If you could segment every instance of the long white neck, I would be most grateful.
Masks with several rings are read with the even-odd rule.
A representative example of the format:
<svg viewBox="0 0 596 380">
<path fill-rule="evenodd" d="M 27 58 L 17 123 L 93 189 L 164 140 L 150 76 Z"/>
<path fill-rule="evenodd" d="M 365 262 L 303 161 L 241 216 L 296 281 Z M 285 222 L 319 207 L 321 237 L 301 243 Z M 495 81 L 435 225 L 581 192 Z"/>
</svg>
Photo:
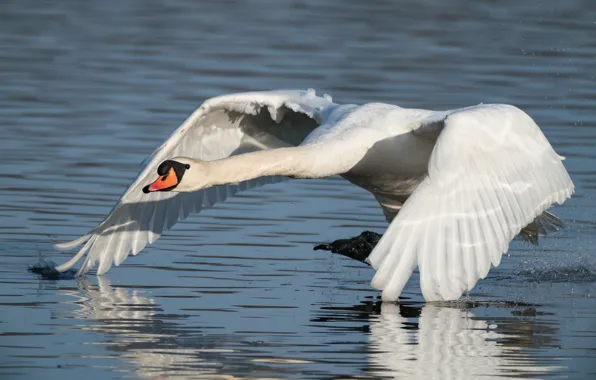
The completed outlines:
<svg viewBox="0 0 596 380">
<path fill-rule="evenodd" d="M 345 152 L 337 151 L 318 145 L 303 146 L 283 148 L 253 152 L 218 160 L 201 163 L 201 173 L 196 173 L 197 178 L 188 178 L 192 183 L 188 185 L 195 190 L 207 187 L 240 182 L 267 176 L 289 176 L 299 178 L 320 178 L 344 173 L 353 167 L 360 159 L 364 153 L 358 157 L 351 154 L 349 159 L 343 157 Z"/>
</svg>

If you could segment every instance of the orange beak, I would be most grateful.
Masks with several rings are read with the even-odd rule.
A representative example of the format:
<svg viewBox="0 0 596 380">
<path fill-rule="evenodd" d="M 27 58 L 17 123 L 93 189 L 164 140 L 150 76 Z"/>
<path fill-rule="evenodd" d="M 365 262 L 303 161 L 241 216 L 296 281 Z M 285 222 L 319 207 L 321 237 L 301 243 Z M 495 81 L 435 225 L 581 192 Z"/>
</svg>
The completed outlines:
<svg viewBox="0 0 596 380">
<path fill-rule="evenodd" d="M 179 182 L 177 175 L 174 168 L 170 168 L 167 174 L 160 177 L 152 183 L 144 188 L 143 187 L 143 192 L 147 193 L 151 192 L 160 191 L 165 191 L 170 190 L 177 186 Z"/>
</svg>

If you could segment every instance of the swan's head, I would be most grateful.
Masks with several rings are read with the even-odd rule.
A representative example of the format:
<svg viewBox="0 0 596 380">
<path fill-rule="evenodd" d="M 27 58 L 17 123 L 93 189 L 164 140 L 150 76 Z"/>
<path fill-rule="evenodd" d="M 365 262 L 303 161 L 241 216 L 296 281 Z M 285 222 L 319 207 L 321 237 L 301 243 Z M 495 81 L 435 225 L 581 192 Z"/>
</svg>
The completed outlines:
<svg viewBox="0 0 596 380">
<path fill-rule="evenodd" d="M 165 191 L 184 192 L 197 190 L 197 185 L 194 180 L 200 170 L 201 162 L 193 159 L 182 157 L 178 157 L 161 162 L 157 169 L 158 178 L 153 182 L 141 190 L 145 193 L 160 191 Z"/>
</svg>

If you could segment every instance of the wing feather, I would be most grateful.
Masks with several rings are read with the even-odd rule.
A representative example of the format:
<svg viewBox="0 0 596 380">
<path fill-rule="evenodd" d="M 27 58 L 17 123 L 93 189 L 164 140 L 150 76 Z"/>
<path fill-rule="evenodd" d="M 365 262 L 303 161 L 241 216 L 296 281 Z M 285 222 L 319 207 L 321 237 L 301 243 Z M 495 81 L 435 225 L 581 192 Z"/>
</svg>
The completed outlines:
<svg viewBox="0 0 596 380">
<path fill-rule="evenodd" d="M 154 179 L 157 166 L 166 159 L 178 156 L 183 156 L 209 161 L 251 151 L 297 145 L 314 129 L 321 124 L 330 107 L 336 105 L 327 97 L 317 97 L 313 90 L 303 91 L 288 90 L 284 91 L 258 92 L 228 95 L 207 100 L 146 160 L 147 164 L 136 179 L 126 191 L 106 219 L 88 234 L 70 242 L 56 244 L 56 248 L 64 250 L 84 245 L 72 260 L 55 268 L 60 271 L 65 271 L 86 255 L 78 274 L 86 273 L 99 262 L 97 273 L 102 275 L 114 264 L 119 266 L 130 254 L 136 255 L 148 244 L 155 242 L 165 230 L 172 228 L 178 221 L 226 199 L 239 191 L 281 181 L 282 177 L 261 178 L 234 185 L 218 186 L 191 193 L 161 192 L 142 194 L 141 189 Z"/>
<path fill-rule="evenodd" d="M 507 251 L 509 243 L 522 229 L 535 221 L 537 231 L 547 224 L 556 228 L 560 223 L 550 222 L 546 209 L 555 203 L 561 204 L 573 194 L 574 186 L 562 163 L 562 157 L 556 154 L 539 128 L 529 116 L 513 106 L 501 105 L 482 105 L 447 113 L 428 164 L 428 175 L 410 196 L 369 258 L 370 262 L 377 272 L 372 282 L 373 287 L 383 290 L 383 300 L 396 301 L 413 269 L 401 266 L 402 261 L 419 265 L 422 292 L 427 301 L 458 299 L 464 291 L 473 289 L 478 280 L 486 276 L 491 266 L 498 266 L 503 253 Z M 412 132 L 428 138 L 424 123 Z M 437 117 L 430 117 L 429 123 L 433 133 L 437 130 Z"/>
</svg>

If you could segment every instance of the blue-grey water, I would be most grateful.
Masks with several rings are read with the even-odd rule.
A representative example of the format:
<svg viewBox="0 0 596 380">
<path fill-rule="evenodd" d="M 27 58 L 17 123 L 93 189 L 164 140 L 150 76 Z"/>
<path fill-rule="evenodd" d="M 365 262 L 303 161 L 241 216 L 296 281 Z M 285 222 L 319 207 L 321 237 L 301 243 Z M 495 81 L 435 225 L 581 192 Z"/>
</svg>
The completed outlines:
<svg viewBox="0 0 596 380">
<path fill-rule="evenodd" d="M 596 378 L 596 3 L 590 0 L 426 1 L 252 0 L 248 1 L 134 0 L 79 1 L 3 0 L 0 13 L 0 379 L 228 378 L 309 378 L 316 379 L 411 378 L 431 379 L 498 378 Z M 336 102 L 387 102 L 408 107 L 445 109 L 501 101 L 519 106 L 535 118 L 557 151 L 568 158 L 564 161 L 576 185 L 576 196 L 552 211 L 567 221 L 567 228 L 544 240 L 538 248 L 513 241 L 509 255 L 460 304 L 424 305 L 414 276 L 400 304 L 380 304 L 377 292 L 369 287 L 372 269 L 347 259 L 311 249 L 315 243 L 356 235 L 365 229 L 382 232 L 386 226 L 382 213 L 370 195 L 338 178 L 292 181 L 246 192 L 177 225 L 153 245 L 104 276 L 55 281 L 43 280 L 26 270 L 41 257 L 61 263 L 71 256 L 53 250 L 51 241 L 72 239 L 99 223 L 139 170 L 139 164 L 203 99 L 226 93 L 251 90 L 312 87 L 331 94 Z"/>
</svg>

